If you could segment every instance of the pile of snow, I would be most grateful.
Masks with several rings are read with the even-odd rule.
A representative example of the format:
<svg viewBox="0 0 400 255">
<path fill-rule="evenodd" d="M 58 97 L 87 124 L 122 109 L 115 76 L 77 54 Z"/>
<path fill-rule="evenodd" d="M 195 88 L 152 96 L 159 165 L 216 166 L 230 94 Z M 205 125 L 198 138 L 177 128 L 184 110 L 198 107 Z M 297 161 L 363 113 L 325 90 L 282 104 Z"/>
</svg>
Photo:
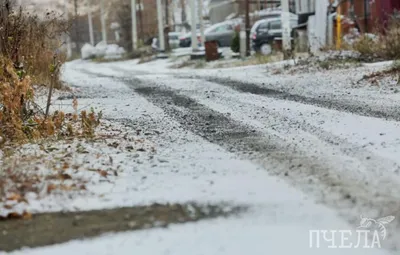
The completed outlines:
<svg viewBox="0 0 400 255">
<path fill-rule="evenodd" d="M 356 42 L 361 38 L 361 33 L 355 28 L 354 28 L 350 30 L 348 34 L 344 35 L 343 38 L 346 43 L 350 45 L 352 45 Z M 365 33 L 364 36 L 376 42 L 378 39 L 377 35 L 371 34 L 369 33 Z"/>
<path fill-rule="evenodd" d="M 86 60 L 87 59 L 91 59 L 95 57 L 96 55 L 96 48 L 94 47 L 90 44 L 86 43 L 81 49 L 81 55 L 82 59 Z"/>
<path fill-rule="evenodd" d="M 81 52 L 82 59 L 90 59 L 96 57 L 103 57 L 106 59 L 115 59 L 122 58 L 123 54 L 126 52 L 123 47 L 121 47 L 116 44 L 111 44 L 109 45 L 102 41 L 98 43 L 95 47 L 90 44 L 86 44 L 82 47 Z"/>
<path fill-rule="evenodd" d="M 117 59 L 122 58 L 123 54 L 125 54 L 125 52 L 124 48 L 119 46 L 115 44 L 110 44 L 112 45 L 107 45 L 105 52 L 105 54 L 104 58 L 109 59 Z"/>
<path fill-rule="evenodd" d="M 103 41 L 99 42 L 95 47 L 96 51 L 96 57 L 104 57 L 107 49 L 107 43 Z"/>
</svg>

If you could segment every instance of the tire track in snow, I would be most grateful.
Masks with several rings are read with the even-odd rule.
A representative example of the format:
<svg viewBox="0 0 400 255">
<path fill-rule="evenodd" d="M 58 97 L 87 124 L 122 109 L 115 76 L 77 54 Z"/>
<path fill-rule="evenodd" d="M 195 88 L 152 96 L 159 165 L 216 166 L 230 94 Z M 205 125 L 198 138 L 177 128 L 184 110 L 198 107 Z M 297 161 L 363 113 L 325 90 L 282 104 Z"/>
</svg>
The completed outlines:
<svg viewBox="0 0 400 255">
<path fill-rule="evenodd" d="M 345 174 L 338 173 L 348 171 L 351 175 L 353 168 L 340 169 L 344 165 L 327 164 L 328 162 L 302 150 L 293 142 L 273 133 L 258 132 L 252 126 L 241 123 L 217 111 L 210 109 L 191 98 L 176 91 L 160 86 L 152 81 L 128 77 L 130 78 L 119 78 L 135 91 L 155 105 L 163 109 L 165 113 L 174 119 L 184 127 L 194 133 L 213 143 L 217 144 L 230 151 L 257 162 L 263 162 L 264 168 L 277 175 L 276 169 L 283 170 L 290 170 L 283 174 L 278 172 L 282 177 L 297 187 L 310 188 L 313 194 L 320 193 L 317 197 L 324 203 L 342 212 L 343 216 L 353 224 L 356 224 L 360 214 L 384 215 L 388 214 L 395 215 L 396 219 L 400 219 L 400 202 L 398 198 L 380 191 L 378 186 L 367 186 L 356 177 L 350 177 Z M 400 225 L 398 221 L 391 225 L 396 227 L 397 233 L 390 234 L 390 240 L 391 247 L 400 248 L 396 240 L 400 232 Z M 387 184 L 397 190 L 393 183 Z M 308 133 L 310 127 L 303 126 Z M 84 71 L 92 76 L 97 74 Z"/>
<path fill-rule="evenodd" d="M 400 194 L 400 190 L 396 191 L 400 183 L 399 175 L 396 171 L 400 170 L 400 164 L 388 158 L 378 155 L 362 146 L 353 143 L 314 124 L 310 124 L 306 118 L 293 116 L 290 112 L 290 108 L 296 107 L 296 104 L 285 104 L 288 110 L 282 111 L 278 109 L 283 105 L 278 101 L 263 104 L 263 97 L 257 100 L 257 96 L 249 96 L 233 90 L 224 88 L 218 84 L 212 83 L 203 84 L 202 82 L 201 86 L 193 85 L 187 87 L 179 92 L 187 96 L 193 98 L 198 102 L 220 112 L 229 112 L 231 116 L 237 115 L 237 120 L 244 123 L 255 123 L 254 126 L 258 126 L 264 129 L 277 131 L 280 130 L 293 130 L 293 132 L 299 132 L 301 138 L 301 133 L 318 142 L 323 142 L 325 147 L 333 148 L 333 155 L 339 154 L 359 164 L 360 167 L 353 171 L 361 171 L 359 175 L 375 176 L 365 181 L 366 185 L 375 181 L 379 181 L 376 187 L 380 186 L 384 192 L 393 196 Z M 165 84 L 172 89 L 179 89 L 183 87 L 173 80 L 163 80 L 163 84 Z M 322 116 L 337 116 L 325 110 Z M 215 91 L 210 98 L 208 91 Z M 311 109 L 319 109 L 314 107 L 308 107 Z M 265 104 L 267 107 L 261 106 Z M 294 143 L 298 143 L 298 139 Z M 273 109 L 270 108 L 274 105 Z M 264 124 L 265 122 L 269 125 Z"/>
<path fill-rule="evenodd" d="M 309 97 L 297 94 L 293 94 L 283 91 L 275 89 L 264 87 L 254 83 L 248 82 L 244 82 L 230 79 L 214 77 L 188 76 L 176 76 L 176 78 L 194 78 L 216 83 L 239 91 L 283 100 L 287 100 L 320 107 L 353 113 L 358 115 L 400 121 L 400 108 L 396 107 L 389 107 L 382 110 L 376 108 L 376 106 L 372 106 L 366 103 L 358 102 L 362 104 L 362 106 L 358 105 L 351 100 L 346 100 L 338 98 L 330 98 L 323 95 L 316 97 Z"/>
<path fill-rule="evenodd" d="M 378 195 L 375 187 L 367 187 L 355 178 L 347 179 L 347 176 L 338 174 L 338 166 L 330 165 L 323 159 L 311 156 L 298 149 L 296 145 L 272 134 L 268 135 L 256 131 L 250 126 L 238 123 L 222 114 L 208 108 L 192 99 L 160 87 L 148 86 L 135 79 L 132 84 L 134 90 L 160 108 L 186 128 L 207 140 L 223 147 L 232 152 L 241 154 L 252 153 L 247 158 L 260 162 L 260 158 L 264 163 L 264 167 L 271 168 L 283 168 L 290 169 L 284 178 L 301 186 L 314 186 L 314 193 L 323 190 L 320 198 L 323 202 L 337 209 L 342 209 L 347 213 L 353 210 L 353 214 L 344 216 L 349 220 L 356 219 L 360 213 L 376 213 L 384 215 L 399 212 L 400 204 L 398 198 L 383 193 Z"/>
<path fill-rule="evenodd" d="M 264 87 L 256 83 L 239 81 L 237 80 L 212 76 L 204 76 L 185 74 L 172 74 L 173 77 L 179 79 L 194 79 L 203 80 L 216 83 L 239 91 L 272 98 L 291 101 L 311 105 L 313 105 L 329 109 L 347 112 L 363 116 L 381 118 L 391 120 L 400 121 L 400 109 L 396 106 L 389 106 L 383 109 L 379 109 L 380 105 L 373 105 L 363 102 L 358 101 L 354 102 L 352 99 L 334 98 L 329 97 L 326 95 L 321 95 L 318 97 L 310 97 L 292 93 L 272 88 Z M 152 74 L 151 72 L 137 71 L 129 71 L 120 67 L 110 66 L 110 69 L 120 72 L 133 78 L 133 75 L 141 75 L 145 76 L 158 75 L 172 75 L 168 73 L 162 73 Z M 99 75 L 104 77 L 103 73 Z"/>
</svg>

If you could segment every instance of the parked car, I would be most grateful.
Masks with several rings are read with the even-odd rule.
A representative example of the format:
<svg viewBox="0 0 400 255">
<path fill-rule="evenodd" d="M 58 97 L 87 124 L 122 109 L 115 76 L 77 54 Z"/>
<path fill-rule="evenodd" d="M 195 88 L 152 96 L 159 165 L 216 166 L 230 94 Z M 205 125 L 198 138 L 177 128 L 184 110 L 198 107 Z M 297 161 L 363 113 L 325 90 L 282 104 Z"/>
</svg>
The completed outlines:
<svg viewBox="0 0 400 255">
<path fill-rule="evenodd" d="M 252 43 L 252 47 L 254 51 L 262 54 L 267 55 L 272 53 L 272 47 L 274 40 L 278 37 L 282 37 L 282 31 L 281 18 L 279 17 L 277 18 L 269 18 L 257 21 L 253 26 L 250 32 Z M 298 21 L 297 17 L 291 17 L 290 24 L 291 28 L 297 26 Z M 292 31 L 292 38 L 293 36 L 293 29 Z"/>
<path fill-rule="evenodd" d="M 205 41 L 216 41 L 220 47 L 228 47 L 230 46 L 235 32 L 235 27 L 239 24 L 238 22 L 240 21 L 223 21 L 225 22 L 218 23 L 211 26 L 205 29 L 204 33 L 205 35 Z M 180 38 L 180 44 L 179 42 L 180 47 L 190 47 L 191 45 L 191 31 Z M 197 31 L 197 36 L 199 42 L 200 40 L 200 33 L 201 32 Z"/>
<path fill-rule="evenodd" d="M 186 47 L 190 47 L 191 45 L 191 38 L 192 34 L 193 33 L 189 32 L 185 34 L 179 38 L 179 47 L 185 48 Z M 200 32 L 198 29 L 196 33 L 197 35 L 198 41 L 200 41 Z"/>
<path fill-rule="evenodd" d="M 219 47 L 230 47 L 233 37 L 235 33 L 235 27 L 238 23 L 231 21 L 226 21 L 224 22 L 218 23 L 212 26 L 205 30 L 205 38 L 206 42 L 209 41 L 216 41 Z"/>
<path fill-rule="evenodd" d="M 178 32 L 170 32 L 169 34 L 168 32 L 169 44 L 170 48 L 172 49 L 180 47 L 180 44 L 179 35 L 182 33 Z M 158 49 L 159 47 L 159 45 L 158 36 L 154 37 L 153 36 L 151 44 L 153 49 Z"/>
<path fill-rule="evenodd" d="M 168 34 L 169 38 L 169 44 L 171 48 L 178 48 L 179 46 L 179 42 L 180 42 L 179 38 L 180 32 L 171 32 Z"/>
</svg>

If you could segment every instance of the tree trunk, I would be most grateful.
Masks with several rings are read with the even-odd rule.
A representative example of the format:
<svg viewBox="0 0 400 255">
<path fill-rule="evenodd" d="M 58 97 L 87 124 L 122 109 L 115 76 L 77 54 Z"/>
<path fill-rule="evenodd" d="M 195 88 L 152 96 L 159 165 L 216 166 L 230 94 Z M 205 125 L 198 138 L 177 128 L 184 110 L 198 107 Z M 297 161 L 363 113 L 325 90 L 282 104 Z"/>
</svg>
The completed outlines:
<svg viewBox="0 0 400 255">
<path fill-rule="evenodd" d="M 75 35 L 76 53 L 79 54 L 80 52 L 80 36 L 79 27 L 78 4 L 78 0 L 74 0 L 74 4 L 75 18 Z"/>
<path fill-rule="evenodd" d="M 139 24 L 140 22 L 139 26 L 140 30 L 139 35 L 142 45 L 145 41 L 144 34 L 143 22 L 142 9 L 142 0 L 138 0 L 139 10 L 139 14 L 138 12 L 139 18 Z"/>
<path fill-rule="evenodd" d="M 166 20 L 164 32 L 165 44 L 165 52 L 169 52 L 170 51 L 169 38 L 168 33 L 169 35 L 169 4 L 169 0 L 165 0 L 165 20 Z"/>
<path fill-rule="evenodd" d="M 184 26 L 185 24 L 185 28 L 188 29 L 187 23 L 187 19 L 186 10 L 185 0 L 181 0 L 181 22 Z"/>
</svg>

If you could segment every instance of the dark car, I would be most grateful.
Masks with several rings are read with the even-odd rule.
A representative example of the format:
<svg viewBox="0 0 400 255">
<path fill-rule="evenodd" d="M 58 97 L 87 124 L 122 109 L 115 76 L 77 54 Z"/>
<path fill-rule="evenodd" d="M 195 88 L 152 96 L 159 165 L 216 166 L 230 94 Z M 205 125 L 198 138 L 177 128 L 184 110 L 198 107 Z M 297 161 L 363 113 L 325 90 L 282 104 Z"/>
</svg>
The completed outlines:
<svg viewBox="0 0 400 255">
<path fill-rule="evenodd" d="M 185 48 L 186 47 L 190 47 L 191 45 L 191 35 L 192 35 L 190 31 L 189 33 L 187 33 L 179 38 L 179 47 Z M 200 36 L 200 32 L 198 31 L 197 30 L 197 35 L 199 41 Z"/>
<path fill-rule="evenodd" d="M 282 38 L 282 27 L 280 18 L 268 18 L 270 19 L 261 20 L 255 23 L 251 30 L 252 47 L 254 51 L 262 54 L 267 55 L 272 53 L 272 46 L 276 38 Z M 292 28 L 297 25 L 297 19 L 294 18 L 290 20 L 290 24 Z M 293 35 L 293 29 L 291 34 Z"/>
<path fill-rule="evenodd" d="M 239 22 L 238 20 L 231 20 L 215 24 L 205 29 L 204 33 L 206 42 L 211 41 L 216 41 L 219 47 L 228 47 L 231 45 L 232 39 L 235 33 L 235 29 Z M 191 47 L 191 33 L 187 33 L 186 35 L 180 38 L 179 47 Z M 201 32 L 197 31 L 197 39 L 200 44 L 200 33 Z"/>
</svg>

